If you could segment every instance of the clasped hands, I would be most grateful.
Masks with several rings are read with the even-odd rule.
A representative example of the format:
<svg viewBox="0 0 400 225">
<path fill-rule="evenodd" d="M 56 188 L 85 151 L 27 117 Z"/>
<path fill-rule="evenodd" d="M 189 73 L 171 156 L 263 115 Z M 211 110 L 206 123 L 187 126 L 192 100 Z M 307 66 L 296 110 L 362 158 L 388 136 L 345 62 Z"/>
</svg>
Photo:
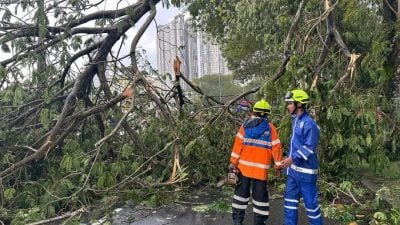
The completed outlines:
<svg viewBox="0 0 400 225">
<path fill-rule="evenodd" d="M 290 157 L 287 158 L 281 161 L 275 162 L 275 169 L 278 171 L 282 169 L 288 168 L 293 162 L 292 158 Z M 229 166 L 229 171 L 236 174 L 240 171 L 239 170 L 235 164 L 231 163 Z"/>
<path fill-rule="evenodd" d="M 277 162 L 275 162 L 275 164 L 278 168 L 279 169 L 284 169 L 290 167 L 293 162 L 292 158 L 290 157 L 287 158 L 281 161 Z"/>
</svg>

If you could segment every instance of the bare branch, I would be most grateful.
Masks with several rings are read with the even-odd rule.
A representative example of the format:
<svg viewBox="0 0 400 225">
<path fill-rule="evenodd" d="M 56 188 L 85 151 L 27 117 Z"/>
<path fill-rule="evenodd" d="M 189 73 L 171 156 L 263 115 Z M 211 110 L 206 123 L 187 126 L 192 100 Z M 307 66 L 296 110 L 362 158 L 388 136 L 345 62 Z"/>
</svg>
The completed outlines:
<svg viewBox="0 0 400 225">
<path fill-rule="evenodd" d="M 291 51 L 290 48 L 290 44 L 292 37 L 293 32 L 294 30 L 297 26 L 304 8 L 305 4 L 306 4 L 306 0 L 303 0 L 301 1 L 295 16 L 288 33 L 284 43 L 284 51 L 285 53 L 289 53 Z"/>
<path fill-rule="evenodd" d="M 325 58 L 328 52 L 328 48 L 332 41 L 332 35 L 328 33 L 327 33 L 321 49 L 320 52 L 316 65 L 314 67 L 314 75 L 313 82 L 311 86 L 311 88 L 313 88 L 317 86 L 320 75 L 322 68 L 322 66 L 325 60 Z"/>
<path fill-rule="evenodd" d="M 86 211 L 87 210 L 83 207 L 73 212 L 70 212 L 63 215 L 48 219 L 32 223 L 28 223 L 27 225 L 38 225 L 50 223 L 61 220 L 68 218 L 71 218 Z"/>
<path fill-rule="evenodd" d="M 317 20 L 309 30 L 306 35 L 303 42 L 303 46 L 302 48 L 304 53 L 305 49 L 305 46 L 309 38 L 309 37 L 314 30 L 319 24 L 330 16 L 335 7 L 338 2 L 332 5 L 331 0 L 324 0 L 324 5 L 325 11 L 315 20 Z M 330 27 L 328 27 L 328 33 L 330 33 Z"/>
<path fill-rule="evenodd" d="M 395 15 L 397 16 L 395 17 L 399 17 L 399 14 L 392 6 L 387 0 L 384 0 L 384 2 L 393 13 Z"/>
<path fill-rule="evenodd" d="M 144 33 L 145 31 L 149 26 L 151 22 L 154 18 L 156 14 L 156 10 L 155 6 L 151 4 L 151 9 L 150 14 L 146 19 L 146 20 L 142 26 L 139 29 L 133 39 L 131 43 L 130 51 L 130 55 L 133 68 L 134 74 L 138 72 L 138 69 L 136 61 L 136 47 L 140 39 Z"/>
<path fill-rule="evenodd" d="M 343 82 L 349 75 L 353 76 L 354 71 L 356 67 L 356 62 L 360 55 L 356 54 L 351 54 L 350 58 L 350 62 L 349 62 L 345 73 L 339 80 L 336 84 L 333 89 L 330 90 L 330 92 L 335 92 Z"/>
</svg>

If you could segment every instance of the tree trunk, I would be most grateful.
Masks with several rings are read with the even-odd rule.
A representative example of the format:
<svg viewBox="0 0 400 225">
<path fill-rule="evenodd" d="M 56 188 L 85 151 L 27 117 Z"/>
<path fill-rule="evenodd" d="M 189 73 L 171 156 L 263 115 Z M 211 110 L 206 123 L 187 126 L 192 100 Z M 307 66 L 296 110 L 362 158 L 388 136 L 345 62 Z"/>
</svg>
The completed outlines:
<svg viewBox="0 0 400 225">
<path fill-rule="evenodd" d="M 397 10 L 399 6 L 398 0 L 384 0 L 383 3 L 383 21 L 385 25 L 389 31 L 387 36 L 387 40 L 391 43 L 391 51 L 386 61 L 385 67 L 388 74 L 393 74 L 393 79 L 390 80 L 387 86 L 385 91 L 387 96 L 391 98 L 395 97 L 399 91 L 398 85 L 400 81 L 400 58 L 399 54 L 400 50 L 400 44 L 399 40 L 396 36 L 396 28 L 395 23 L 397 22 L 398 12 Z"/>
</svg>

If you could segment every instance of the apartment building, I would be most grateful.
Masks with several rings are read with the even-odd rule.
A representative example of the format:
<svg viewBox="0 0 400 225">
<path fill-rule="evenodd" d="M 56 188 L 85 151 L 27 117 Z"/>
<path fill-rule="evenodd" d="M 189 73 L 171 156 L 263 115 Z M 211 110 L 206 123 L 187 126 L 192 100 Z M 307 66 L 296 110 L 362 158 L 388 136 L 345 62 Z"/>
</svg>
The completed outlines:
<svg viewBox="0 0 400 225">
<path fill-rule="evenodd" d="M 189 24 L 184 15 L 179 14 L 168 24 L 158 26 L 157 49 L 157 67 L 160 74 L 173 74 L 173 69 L 172 65 L 175 58 L 177 56 L 181 59 L 182 63 L 181 70 L 184 75 L 190 79 L 199 78 L 211 74 L 231 74 L 227 67 L 226 62 L 222 56 L 219 45 L 211 42 L 203 32 L 194 30 Z M 185 90 L 186 86 L 184 83 L 183 87 Z"/>
</svg>

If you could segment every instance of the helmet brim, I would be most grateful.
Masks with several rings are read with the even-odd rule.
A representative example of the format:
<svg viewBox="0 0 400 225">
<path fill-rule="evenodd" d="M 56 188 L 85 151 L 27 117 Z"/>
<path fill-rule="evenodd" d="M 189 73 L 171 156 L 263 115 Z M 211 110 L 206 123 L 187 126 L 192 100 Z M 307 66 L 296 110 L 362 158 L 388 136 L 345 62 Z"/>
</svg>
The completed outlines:
<svg viewBox="0 0 400 225">
<path fill-rule="evenodd" d="M 267 109 L 253 108 L 253 112 L 266 113 L 270 113 L 270 110 Z"/>
</svg>

